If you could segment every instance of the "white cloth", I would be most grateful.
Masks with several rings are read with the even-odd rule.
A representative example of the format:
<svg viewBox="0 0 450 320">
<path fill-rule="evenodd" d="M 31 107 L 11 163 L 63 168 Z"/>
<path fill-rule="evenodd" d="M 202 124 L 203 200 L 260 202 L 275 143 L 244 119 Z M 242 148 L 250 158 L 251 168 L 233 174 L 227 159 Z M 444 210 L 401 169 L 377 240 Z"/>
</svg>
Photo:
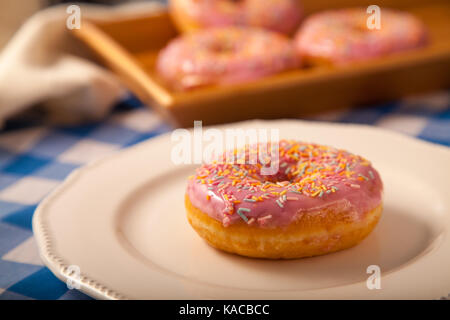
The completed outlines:
<svg viewBox="0 0 450 320">
<path fill-rule="evenodd" d="M 112 73 L 90 60 L 89 50 L 74 40 L 66 26 L 66 21 L 69 15 L 66 11 L 67 4 L 43 10 L 37 13 L 28 20 L 14 36 L 0 54 L 0 128 L 5 119 L 23 110 L 36 104 L 44 105 L 53 117 L 78 122 L 85 120 L 98 119 L 105 115 L 114 104 L 123 94 L 124 90 L 120 83 Z M 160 10 L 162 5 L 152 2 L 146 2 L 115 7 L 89 6 L 81 5 L 81 29 L 83 18 L 109 19 L 118 16 L 146 14 L 150 11 Z"/>
</svg>

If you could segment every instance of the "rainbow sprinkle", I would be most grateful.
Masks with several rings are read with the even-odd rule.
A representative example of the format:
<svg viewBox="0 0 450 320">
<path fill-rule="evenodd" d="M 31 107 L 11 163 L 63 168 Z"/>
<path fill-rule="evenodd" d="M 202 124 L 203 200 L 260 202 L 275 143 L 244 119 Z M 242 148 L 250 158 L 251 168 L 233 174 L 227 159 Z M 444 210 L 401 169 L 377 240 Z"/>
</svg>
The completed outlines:
<svg viewBox="0 0 450 320">
<path fill-rule="evenodd" d="M 248 218 L 244 215 L 244 212 L 250 212 L 251 210 L 252 209 L 244 208 L 239 208 L 237 212 L 245 222 L 248 222 Z"/>
</svg>

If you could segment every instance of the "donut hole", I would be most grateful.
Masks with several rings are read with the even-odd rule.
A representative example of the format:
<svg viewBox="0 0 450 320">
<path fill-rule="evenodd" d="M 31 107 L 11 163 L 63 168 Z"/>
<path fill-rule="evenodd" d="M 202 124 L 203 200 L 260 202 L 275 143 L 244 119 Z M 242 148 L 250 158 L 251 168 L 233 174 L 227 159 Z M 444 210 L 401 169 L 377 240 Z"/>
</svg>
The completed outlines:
<svg viewBox="0 0 450 320">
<path fill-rule="evenodd" d="M 236 45 L 230 41 L 216 41 L 209 44 L 207 50 L 213 54 L 220 55 L 226 55 L 234 53 L 236 50 Z"/>
<path fill-rule="evenodd" d="M 293 176 L 289 176 L 286 172 L 286 170 L 287 166 L 283 168 L 279 167 L 277 172 L 275 174 L 271 175 L 261 175 L 260 181 L 264 182 L 279 183 L 285 184 L 289 184 L 297 182 L 297 177 Z M 270 166 L 270 165 L 271 164 L 267 165 Z"/>
<path fill-rule="evenodd" d="M 221 160 L 224 162 L 231 160 L 240 163 L 250 164 L 250 168 L 247 168 L 254 179 L 265 182 L 289 184 L 298 182 L 299 176 L 291 174 L 298 169 L 299 162 L 294 160 L 278 159 L 274 160 L 270 154 L 271 144 L 268 144 L 266 148 L 261 149 L 261 145 L 246 146 L 238 151 L 234 150 L 230 154 L 230 151 L 224 153 Z M 265 172 L 271 172 L 263 170 L 263 168 L 269 169 L 270 168 L 276 169 L 275 174 L 265 174 Z M 254 164 L 256 160 L 259 164 Z M 257 154 L 257 159 L 254 158 Z"/>
<path fill-rule="evenodd" d="M 263 175 L 261 181 L 263 182 L 280 183 L 286 184 L 287 183 L 289 184 L 294 182 L 294 180 L 287 177 L 287 175 L 278 173 L 274 175 Z"/>
<path fill-rule="evenodd" d="M 237 6 L 243 6 L 245 4 L 246 0 L 228 0 L 228 2 L 230 5 Z"/>
</svg>

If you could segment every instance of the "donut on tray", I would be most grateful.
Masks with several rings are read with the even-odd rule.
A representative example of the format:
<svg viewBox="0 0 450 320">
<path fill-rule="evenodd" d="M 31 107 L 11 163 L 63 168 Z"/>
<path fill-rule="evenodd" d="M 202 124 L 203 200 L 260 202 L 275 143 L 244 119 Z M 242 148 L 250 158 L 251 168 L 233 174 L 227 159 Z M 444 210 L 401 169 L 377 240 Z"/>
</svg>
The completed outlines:
<svg viewBox="0 0 450 320">
<path fill-rule="evenodd" d="M 302 15 L 302 11 L 298 0 L 170 0 L 169 5 L 169 10 L 176 24 L 181 31 L 188 32 L 211 27 L 236 26 L 250 26 L 264 28 L 274 31 L 289 34 L 293 33 L 298 26 Z"/>
<path fill-rule="evenodd" d="M 420 47 L 427 43 L 427 31 L 422 22 L 409 13 L 385 8 L 381 9 L 381 29 L 368 29 L 367 24 L 368 15 L 364 8 L 350 8 L 321 12 L 308 17 L 301 26 L 295 37 L 295 46 L 300 57 L 309 65 L 342 65 L 357 61 L 365 60 Z"/>
<path fill-rule="evenodd" d="M 261 29 L 234 27 L 226 27 L 206 30 L 182 36 L 171 41 L 159 54 L 156 67 L 159 75 L 168 86 L 175 90 L 185 90 L 210 85 L 220 85 L 240 83 L 249 81 L 298 67 L 300 63 L 290 40 L 283 35 Z"/>
</svg>

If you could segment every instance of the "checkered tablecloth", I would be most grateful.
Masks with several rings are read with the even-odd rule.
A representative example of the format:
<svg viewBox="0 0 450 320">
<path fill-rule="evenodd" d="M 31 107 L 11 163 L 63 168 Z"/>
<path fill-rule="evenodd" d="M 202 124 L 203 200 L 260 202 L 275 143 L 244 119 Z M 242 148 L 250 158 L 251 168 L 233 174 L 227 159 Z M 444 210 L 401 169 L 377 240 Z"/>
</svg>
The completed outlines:
<svg viewBox="0 0 450 320">
<path fill-rule="evenodd" d="M 151 109 L 144 107 L 134 98 L 129 98 L 117 106 L 112 114 L 102 122 L 72 127 L 52 127 L 15 122 L 7 124 L 6 129 L 0 132 L 0 299 L 90 299 L 85 294 L 75 290 L 69 290 L 64 282 L 57 279 L 41 262 L 31 228 L 32 215 L 40 200 L 60 183 L 73 170 L 89 162 L 170 130 L 168 126 Z M 397 131 L 439 144 L 450 146 L 450 92 L 445 91 L 425 96 L 403 100 L 363 109 L 346 110 L 321 114 L 309 119 L 316 121 L 331 121 L 345 123 L 357 123 L 373 125 Z"/>
</svg>

